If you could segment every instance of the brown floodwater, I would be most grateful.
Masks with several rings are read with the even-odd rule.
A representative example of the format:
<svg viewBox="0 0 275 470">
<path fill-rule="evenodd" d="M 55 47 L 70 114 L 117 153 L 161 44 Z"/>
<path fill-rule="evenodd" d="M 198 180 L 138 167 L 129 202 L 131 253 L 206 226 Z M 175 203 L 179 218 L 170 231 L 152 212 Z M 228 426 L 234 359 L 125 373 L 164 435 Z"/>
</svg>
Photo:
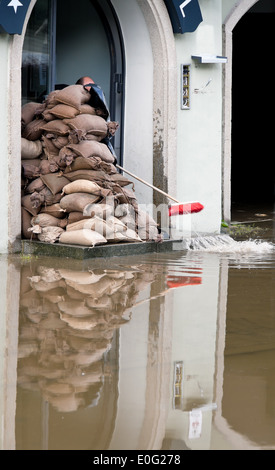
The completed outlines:
<svg viewBox="0 0 275 470">
<path fill-rule="evenodd" d="M 15 450 L 154 450 L 158 451 L 209 450 L 244 450 L 275 449 L 275 252 L 272 240 L 235 241 L 224 236 L 201 239 L 187 249 L 166 253 L 80 262 L 75 260 L 8 256 L 0 256 L 1 287 L 0 296 L 2 308 L 0 346 L 0 409 L 2 424 L 0 431 L 0 448 Z"/>
</svg>

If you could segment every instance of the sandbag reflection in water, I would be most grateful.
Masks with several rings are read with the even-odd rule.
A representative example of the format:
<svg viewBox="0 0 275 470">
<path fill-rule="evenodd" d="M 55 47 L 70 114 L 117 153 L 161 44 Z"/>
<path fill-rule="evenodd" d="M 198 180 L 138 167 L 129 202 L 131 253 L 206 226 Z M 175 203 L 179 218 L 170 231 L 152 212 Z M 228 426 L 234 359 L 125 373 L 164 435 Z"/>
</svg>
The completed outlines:
<svg viewBox="0 0 275 470">
<path fill-rule="evenodd" d="M 152 295 L 163 304 L 163 297 L 167 292 L 166 271 L 163 266 L 137 265 L 130 268 L 116 269 L 98 269 L 83 271 L 64 268 L 53 268 L 34 263 L 23 268 L 20 305 L 18 359 L 17 376 L 18 390 L 17 394 L 16 441 L 18 449 L 53 448 L 107 449 L 115 421 L 117 395 L 119 327 L 130 321 L 132 308 L 137 304 L 148 305 Z M 64 421 L 70 426 L 74 426 L 76 430 L 65 435 L 55 434 L 55 430 L 59 428 L 64 430 Z M 79 428 L 75 423 L 82 419 L 85 411 L 84 421 Z M 175 284 L 181 281 L 188 285 L 188 277 L 183 280 L 175 280 Z M 49 433 L 50 421 L 56 424 Z M 105 428 L 99 432 L 98 426 Z"/>
</svg>

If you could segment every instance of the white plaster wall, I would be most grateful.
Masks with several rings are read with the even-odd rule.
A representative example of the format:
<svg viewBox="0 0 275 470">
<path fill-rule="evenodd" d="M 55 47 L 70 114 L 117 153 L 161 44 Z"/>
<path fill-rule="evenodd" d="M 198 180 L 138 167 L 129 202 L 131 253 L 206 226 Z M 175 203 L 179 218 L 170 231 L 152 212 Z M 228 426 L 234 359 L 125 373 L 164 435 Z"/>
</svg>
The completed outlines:
<svg viewBox="0 0 275 470">
<path fill-rule="evenodd" d="M 151 44 L 149 34 L 144 17 L 136 1 L 137 0 L 111 0 L 119 19 L 124 41 L 126 61 L 125 106 L 124 157 L 124 167 L 136 175 L 152 184 L 153 174 L 153 61 Z M 152 204 L 152 190 L 143 184 L 133 180 L 135 183 L 135 191 L 139 204 Z"/>
<path fill-rule="evenodd" d="M 0 80 L 1 84 L 0 93 L 0 141 L 1 145 L 0 158 L 1 171 L 0 172 L 0 221 L 1 219 L 0 228 L 0 252 L 3 253 L 7 252 L 8 246 L 8 207 L 9 201 L 8 197 L 9 193 L 8 185 L 9 181 L 8 174 L 8 132 L 9 128 L 8 113 L 8 108 L 9 100 L 8 102 L 9 79 L 9 39 L 8 35 L 0 35 L 0 56 L 1 60 L 0 73 Z"/>
<path fill-rule="evenodd" d="M 209 54 L 222 55 L 222 41 L 221 4 L 220 0 L 200 0 L 203 21 L 194 33 L 187 33 L 175 36 L 177 50 L 179 99 L 178 106 L 178 126 L 177 175 L 178 199 L 182 201 L 200 201 L 206 208 L 201 212 L 192 216 L 192 232 L 213 233 L 220 232 L 221 222 L 221 203 L 222 141 L 222 64 L 199 64 L 191 59 L 191 55 Z M 191 110 L 181 110 L 180 103 L 180 64 L 191 64 Z M 210 83 L 205 89 L 204 87 L 210 79 Z"/>
</svg>

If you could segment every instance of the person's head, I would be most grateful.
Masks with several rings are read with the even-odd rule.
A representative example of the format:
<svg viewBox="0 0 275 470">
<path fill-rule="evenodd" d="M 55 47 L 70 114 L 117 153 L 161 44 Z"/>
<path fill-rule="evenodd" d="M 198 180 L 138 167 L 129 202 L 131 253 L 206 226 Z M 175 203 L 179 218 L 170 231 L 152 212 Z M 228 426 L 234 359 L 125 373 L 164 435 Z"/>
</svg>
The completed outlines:
<svg viewBox="0 0 275 470">
<path fill-rule="evenodd" d="M 95 83 L 91 77 L 87 76 L 82 76 L 84 77 L 79 78 L 76 83 L 77 84 L 79 84 L 85 86 L 85 88 L 89 91 L 91 87 L 91 86 L 88 85 L 93 84 Z"/>
</svg>

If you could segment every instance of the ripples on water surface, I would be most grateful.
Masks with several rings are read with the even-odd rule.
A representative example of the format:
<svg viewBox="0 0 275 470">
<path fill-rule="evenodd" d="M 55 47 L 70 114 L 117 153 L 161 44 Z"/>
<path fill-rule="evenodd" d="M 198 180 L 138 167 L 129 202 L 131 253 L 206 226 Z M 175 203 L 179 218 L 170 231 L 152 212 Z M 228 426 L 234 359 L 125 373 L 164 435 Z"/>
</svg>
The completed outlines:
<svg viewBox="0 0 275 470">
<path fill-rule="evenodd" d="M 9 307 L 11 299 L 6 302 L 8 321 L 12 324 L 8 335 L 7 379 L 2 380 L 2 399 L 6 406 L 3 420 L 7 448 L 26 449 L 141 450 L 173 450 L 258 449 L 275 448 L 275 296 L 274 291 L 275 269 L 274 244 L 263 241 L 236 242 L 225 236 L 193 239 L 185 251 L 80 263 L 75 261 L 50 259 L 32 259 L 14 263 L 21 287 L 18 296 L 19 325 L 15 321 L 17 313 Z M 16 300 L 16 278 L 9 279 L 10 266 L 5 277 L 13 284 L 12 303 Z M 7 389 L 11 398 L 7 401 Z"/>
</svg>

